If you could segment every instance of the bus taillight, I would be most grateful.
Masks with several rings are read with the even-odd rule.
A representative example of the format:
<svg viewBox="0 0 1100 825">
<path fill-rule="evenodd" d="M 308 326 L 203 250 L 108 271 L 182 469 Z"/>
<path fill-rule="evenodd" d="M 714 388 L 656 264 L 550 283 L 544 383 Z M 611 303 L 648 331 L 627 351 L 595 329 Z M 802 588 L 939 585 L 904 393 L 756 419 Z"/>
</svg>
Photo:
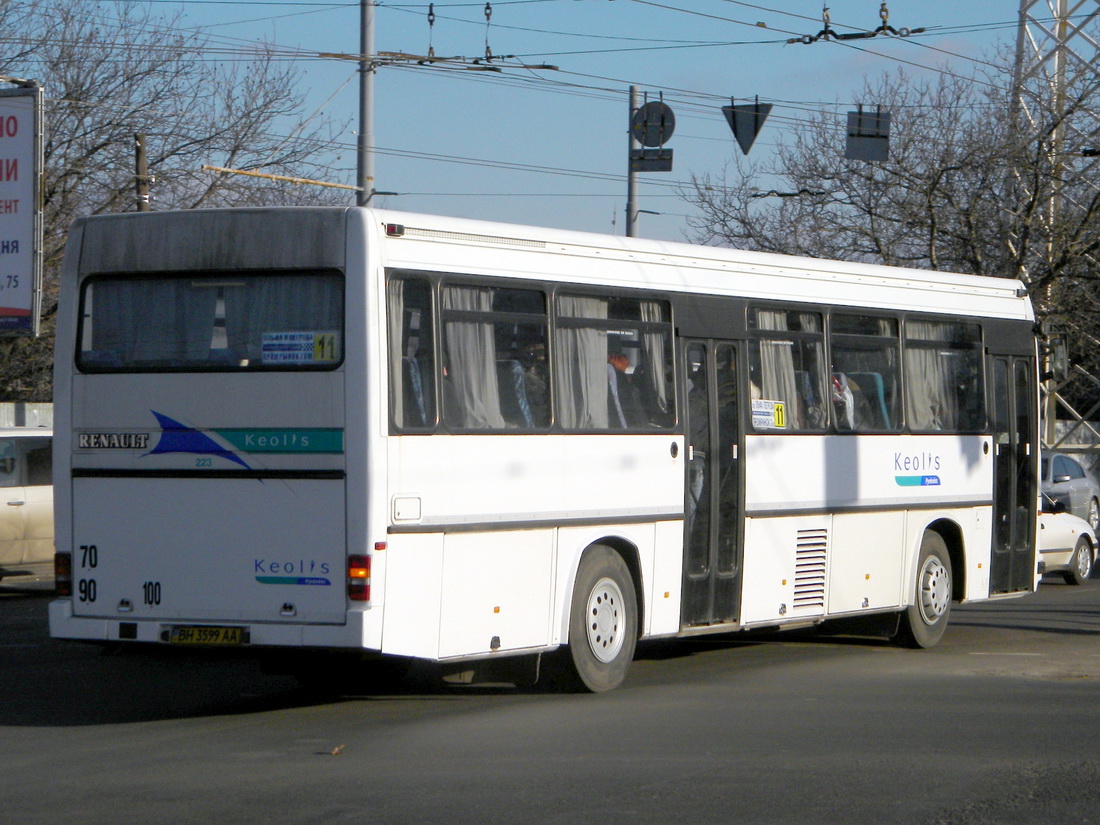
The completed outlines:
<svg viewBox="0 0 1100 825">
<path fill-rule="evenodd" d="M 56 552 L 54 558 L 55 588 L 55 594 L 60 597 L 68 597 L 72 595 L 72 555 L 68 552 Z"/>
<path fill-rule="evenodd" d="M 349 555 L 348 560 L 348 597 L 350 601 L 370 601 L 370 582 L 371 558 L 367 555 Z"/>
</svg>

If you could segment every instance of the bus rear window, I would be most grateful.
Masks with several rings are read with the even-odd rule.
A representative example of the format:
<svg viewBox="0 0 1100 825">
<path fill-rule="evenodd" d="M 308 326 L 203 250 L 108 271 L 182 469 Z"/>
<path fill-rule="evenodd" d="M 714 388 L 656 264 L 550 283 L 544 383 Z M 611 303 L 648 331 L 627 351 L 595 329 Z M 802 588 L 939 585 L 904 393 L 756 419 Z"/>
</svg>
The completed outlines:
<svg viewBox="0 0 1100 825">
<path fill-rule="evenodd" d="M 297 272 L 289 273 L 107 277 L 93 277 L 84 283 L 77 364 L 84 372 L 334 369 L 343 359 L 343 277 L 335 272 Z"/>
</svg>

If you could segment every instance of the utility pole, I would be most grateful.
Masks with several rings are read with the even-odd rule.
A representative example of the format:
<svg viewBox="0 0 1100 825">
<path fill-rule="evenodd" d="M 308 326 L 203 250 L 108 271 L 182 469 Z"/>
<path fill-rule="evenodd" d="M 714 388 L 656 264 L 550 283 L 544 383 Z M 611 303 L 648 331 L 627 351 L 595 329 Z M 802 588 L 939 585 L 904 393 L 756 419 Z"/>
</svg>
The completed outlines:
<svg viewBox="0 0 1100 825">
<path fill-rule="evenodd" d="M 638 216 L 636 197 L 637 174 L 632 160 L 634 150 L 640 149 L 641 145 L 636 138 L 633 126 L 635 114 L 639 108 L 638 101 L 638 88 L 632 84 L 629 89 L 628 146 L 628 166 L 627 189 L 626 222 L 625 233 L 627 237 L 634 237 L 636 233 L 636 227 Z"/>
<path fill-rule="evenodd" d="M 359 99 L 359 119 L 357 179 L 358 192 L 357 205 L 364 206 L 369 203 L 375 191 L 374 158 L 373 95 L 374 74 L 376 67 L 374 60 L 374 19 L 375 5 L 374 0 L 360 0 L 360 17 L 361 29 L 359 70 L 360 76 Z"/>
<path fill-rule="evenodd" d="M 135 186 L 137 210 L 142 212 L 150 210 L 149 178 L 146 146 L 144 134 L 138 133 L 134 135 L 135 141 Z"/>
</svg>

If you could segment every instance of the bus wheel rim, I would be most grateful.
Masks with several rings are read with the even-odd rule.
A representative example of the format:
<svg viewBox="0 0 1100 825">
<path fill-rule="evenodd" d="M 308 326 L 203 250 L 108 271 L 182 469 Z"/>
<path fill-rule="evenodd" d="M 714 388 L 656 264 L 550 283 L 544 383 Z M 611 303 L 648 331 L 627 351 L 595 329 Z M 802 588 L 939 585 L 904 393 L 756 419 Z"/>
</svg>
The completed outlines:
<svg viewBox="0 0 1100 825">
<path fill-rule="evenodd" d="M 599 580 L 591 591 L 588 599 L 586 617 L 586 627 L 588 644 L 594 656 L 600 661 L 606 663 L 614 661 L 624 645 L 624 635 L 622 631 L 624 626 L 624 598 L 618 583 L 611 578 L 605 577 Z"/>
<path fill-rule="evenodd" d="M 948 609 L 950 596 L 950 573 L 938 557 L 932 556 L 927 559 L 921 570 L 920 585 L 920 609 L 922 618 L 926 624 L 932 625 L 944 615 Z"/>
</svg>

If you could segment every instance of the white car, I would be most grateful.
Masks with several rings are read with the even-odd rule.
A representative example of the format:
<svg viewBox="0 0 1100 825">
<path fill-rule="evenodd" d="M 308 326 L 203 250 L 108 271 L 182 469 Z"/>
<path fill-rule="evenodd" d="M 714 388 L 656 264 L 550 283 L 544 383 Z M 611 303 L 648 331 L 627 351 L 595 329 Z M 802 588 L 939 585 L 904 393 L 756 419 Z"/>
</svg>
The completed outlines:
<svg viewBox="0 0 1100 825">
<path fill-rule="evenodd" d="M 1043 511 L 1039 513 L 1039 570 L 1042 574 L 1060 572 L 1068 584 L 1078 585 L 1083 583 L 1089 578 L 1097 553 L 1097 543 L 1094 531 L 1088 522 L 1066 511 L 1064 503 L 1054 502 L 1044 495 L 1043 502 Z"/>
<path fill-rule="evenodd" d="M 52 431 L 39 428 L 20 427 L 16 428 L 0 428 L 0 579 L 6 583 L 44 582 L 53 580 L 54 535 L 52 471 Z"/>
<path fill-rule="evenodd" d="M 1063 502 L 1069 512 L 1091 523 L 1095 533 L 1100 527 L 1100 484 L 1084 467 L 1078 460 L 1066 454 L 1049 452 L 1044 450 L 1041 455 L 1041 491 L 1054 500 Z"/>
</svg>

